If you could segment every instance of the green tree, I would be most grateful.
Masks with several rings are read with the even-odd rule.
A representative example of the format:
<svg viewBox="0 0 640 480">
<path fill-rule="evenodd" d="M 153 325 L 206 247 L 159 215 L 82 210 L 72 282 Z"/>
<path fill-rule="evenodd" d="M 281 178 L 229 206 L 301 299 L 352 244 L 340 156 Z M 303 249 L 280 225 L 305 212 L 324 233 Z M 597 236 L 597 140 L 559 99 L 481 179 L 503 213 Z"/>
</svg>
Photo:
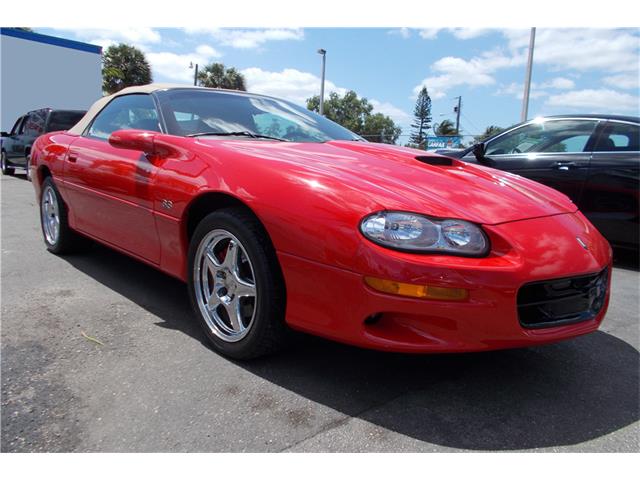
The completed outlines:
<svg viewBox="0 0 640 480">
<path fill-rule="evenodd" d="M 211 64 L 204 66 L 197 76 L 197 80 L 199 85 L 204 87 L 246 91 L 246 82 L 244 76 L 233 67 L 227 68 L 221 63 L 211 63 Z"/>
<path fill-rule="evenodd" d="M 417 145 L 422 146 L 426 143 L 427 132 L 431 125 L 432 116 L 431 115 L 431 99 L 428 93 L 427 88 L 423 86 L 418 96 L 414 110 L 414 122 L 411 126 L 414 130 L 411 135 L 410 142 Z"/>
<path fill-rule="evenodd" d="M 436 135 L 441 136 L 452 136 L 457 134 L 456 128 L 452 121 L 447 119 L 442 122 L 435 127 L 435 131 Z"/>
<path fill-rule="evenodd" d="M 381 113 L 376 113 L 371 115 L 366 116 L 362 132 L 359 134 L 371 142 L 395 144 L 402 131 L 400 127 L 396 126 L 391 118 Z"/>
<path fill-rule="evenodd" d="M 122 43 L 107 48 L 103 56 L 103 67 L 102 71 L 103 79 L 103 90 L 110 95 L 128 86 L 144 85 L 152 82 L 151 68 L 143 52 L 133 46 Z"/>
<path fill-rule="evenodd" d="M 342 96 L 333 91 L 324 102 L 323 112 L 326 117 L 370 141 L 384 143 L 395 143 L 401 132 L 401 128 L 397 127 L 391 118 L 380 113 L 372 113 L 373 107 L 366 98 L 359 98 L 354 91 L 349 91 Z M 320 103 L 319 95 L 307 99 L 307 109 L 318 112 Z"/>
<path fill-rule="evenodd" d="M 474 137 L 475 143 L 479 143 L 492 136 L 503 131 L 504 129 L 500 127 L 493 125 L 489 125 L 482 134 Z"/>
</svg>

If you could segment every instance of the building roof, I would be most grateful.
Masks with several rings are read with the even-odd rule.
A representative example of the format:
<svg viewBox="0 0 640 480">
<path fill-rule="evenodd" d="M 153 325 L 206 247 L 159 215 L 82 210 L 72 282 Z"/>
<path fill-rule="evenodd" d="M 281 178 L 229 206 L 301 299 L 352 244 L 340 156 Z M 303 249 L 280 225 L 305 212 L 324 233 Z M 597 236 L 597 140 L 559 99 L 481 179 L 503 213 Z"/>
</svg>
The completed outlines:
<svg viewBox="0 0 640 480">
<path fill-rule="evenodd" d="M 100 46 L 68 39 L 37 33 L 16 28 L 4 28 L 0 28 L 0 35 L 7 36 L 40 43 L 66 48 L 97 54 L 102 54 L 102 47 Z"/>
</svg>

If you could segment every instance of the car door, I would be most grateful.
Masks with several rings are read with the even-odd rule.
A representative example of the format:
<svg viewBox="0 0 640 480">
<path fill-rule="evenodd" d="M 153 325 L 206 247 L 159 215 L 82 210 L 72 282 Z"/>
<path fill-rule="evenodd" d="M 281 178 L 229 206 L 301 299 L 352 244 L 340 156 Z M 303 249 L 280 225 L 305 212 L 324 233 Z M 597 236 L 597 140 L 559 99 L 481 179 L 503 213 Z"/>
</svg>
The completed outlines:
<svg viewBox="0 0 640 480">
<path fill-rule="evenodd" d="M 536 120 L 517 127 L 489 140 L 485 145 L 485 156 L 493 167 L 514 173 L 549 186 L 565 194 L 576 204 L 580 202 L 589 166 L 591 155 L 592 135 L 598 123 L 595 119 L 566 118 L 558 119 L 549 119 Z M 463 160 L 475 160 L 472 153 L 468 153 Z"/>
<path fill-rule="evenodd" d="M 14 125 L 8 137 L 4 139 L 3 144 L 7 157 L 12 163 L 22 156 L 24 151 L 24 146 L 22 142 L 22 135 L 27 117 L 26 115 L 19 118 Z"/>
<path fill-rule="evenodd" d="M 131 128 L 160 131 L 156 106 L 151 96 L 146 94 L 132 94 L 115 98 L 99 112 L 84 134 L 71 144 L 63 173 L 66 193 L 71 207 L 74 222 L 77 229 L 153 263 L 160 263 L 160 249 L 153 211 L 153 187 L 157 169 L 142 152 L 111 147 L 108 141 L 110 134 L 117 130 Z"/>
<path fill-rule="evenodd" d="M 580 206 L 582 211 L 612 245 L 638 249 L 640 227 L 639 222 L 640 150 L 640 125 L 632 122 L 609 120 L 602 127 L 595 145 L 584 191 L 584 200 Z"/>
</svg>

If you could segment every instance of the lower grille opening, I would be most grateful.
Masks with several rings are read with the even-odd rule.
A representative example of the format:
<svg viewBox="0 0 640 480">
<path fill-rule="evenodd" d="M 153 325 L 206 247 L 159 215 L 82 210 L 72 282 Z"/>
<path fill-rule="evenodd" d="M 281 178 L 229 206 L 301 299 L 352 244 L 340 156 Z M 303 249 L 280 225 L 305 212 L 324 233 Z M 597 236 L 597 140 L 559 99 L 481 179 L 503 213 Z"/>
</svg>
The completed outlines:
<svg viewBox="0 0 640 480">
<path fill-rule="evenodd" d="M 587 275 L 529 283 L 520 288 L 517 298 L 518 313 L 520 324 L 525 328 L 533 329 L 559 326 L 593 319 L 603 308 L 606 297 L 608 277 L 608 271 L 606 267 L 602 272 Z"/>
</svg>

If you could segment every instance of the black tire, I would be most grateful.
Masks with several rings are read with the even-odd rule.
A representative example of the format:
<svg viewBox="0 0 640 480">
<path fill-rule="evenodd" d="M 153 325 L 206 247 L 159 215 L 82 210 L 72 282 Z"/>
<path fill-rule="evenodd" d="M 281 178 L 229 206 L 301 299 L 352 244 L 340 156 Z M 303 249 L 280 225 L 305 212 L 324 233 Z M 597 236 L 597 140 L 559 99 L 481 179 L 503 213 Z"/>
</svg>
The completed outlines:
<svg viewBox="0 0 640 480">
<path fill-rule="evenodd" d="M 58 255 L 72 253 L 83 250 L 87 247 L 89 240 L 72 230 L 69 226 L 66 206 L 63 201 L 56 186 L 51 177 L 46 177 L 42 185 L 40 202 L 39 202 L 41 226 L 43 237 L 47 250 Z M 52 189 L 55 203 L 56 202 L 59 220 L 59 232 L 55 241 L 51 242 L 47 237 L 44 224 L 45 216 L 42 197 L 48 188 Z"/>
<path fill-rule="evenodd" d="M 190 241 L 188 257 L 188 288 L 193 309 L 208 339 L 214 350 L 226 356 L 236 359 L 248 360 L 276 352 L 285 345 L 288 335 L 288 330 L 284 320 L 286 300 L 284 280 L 272 243 L 260 222 L 249 212 L 242 208 L 228 208 L 215 211 L 204 218 L 198 225 Z M 196 255 L 201 242 L 211 231 L 223 229 L 236 237 L 242 245 L 252 266 L 257 293 L 254 316 L 248 333 L 240 340 L 232 342 L 226 341 L 215 334 L 208 325 L 199 307 L 196 292 Z"/>
<path fill-rule="evenodd" d="M 30 169 L 31 157 L 30 152 L 26 157 L 25 171 L 26 179 L 29 181 L 31 181 L 31 174 Z"/>
<path fill-rule="evenodd" d="M 14 168 L 9 166 L 8 163 L 8 159 L 5 151 L 4 150 L 1 152 L 0 161 L 0 168 L 2 172 L 3 175 L 14 175 Z"/>
</svg>

